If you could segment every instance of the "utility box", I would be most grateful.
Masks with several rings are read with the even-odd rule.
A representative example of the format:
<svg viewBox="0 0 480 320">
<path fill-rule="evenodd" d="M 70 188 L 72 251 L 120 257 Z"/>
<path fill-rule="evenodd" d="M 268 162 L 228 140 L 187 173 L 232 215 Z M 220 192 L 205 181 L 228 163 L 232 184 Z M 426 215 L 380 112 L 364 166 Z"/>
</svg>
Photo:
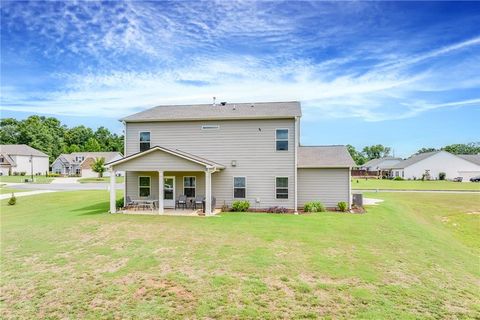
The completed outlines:
<svg viewBox="0 0 480 320">
<path fill-rule="evenodd" d="M 363 194 L 359 193 L 357 193 L 352 195 L 352 199 L 353 205 L 359 207 L 363 207 Z"/>
</svg>

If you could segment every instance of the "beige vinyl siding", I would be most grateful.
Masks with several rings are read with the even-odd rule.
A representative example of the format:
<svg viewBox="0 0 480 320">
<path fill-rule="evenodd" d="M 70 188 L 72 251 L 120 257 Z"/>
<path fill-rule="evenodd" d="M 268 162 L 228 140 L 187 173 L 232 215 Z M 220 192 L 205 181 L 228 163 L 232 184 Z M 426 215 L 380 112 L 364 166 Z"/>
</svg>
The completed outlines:
<svg viewBox="0 0 480 320">
<path fill-rule="evenodd" d="M 141 199 L 158 200 L 159 191 L 158 186 L 158 172 L 148 171 L 143 172 L 137 171 L 126 171 L 126 194 L 133 199 L 140 199 L 139 195 L 139 181 L 138 176 L 151 176 L 151 193 L 150 197 L 145 198 L 141 198 Z M 205 172 L 164 172 L 164 177 L 175 176 L 175 196 L 177 199 L 179 195 L 183 194 L 183 176 L 196 176 L 196 196 L 205 196 Z"/>
<path fill-rule="evenodd" d="M 139 152 L 139 131 L 151 131 L 151 147 L 158 145 L 167 148 L 176 149 L 196 155 L 224 165 L 225 169 L 212 174 L 212 195 L 217 198 L 217 206 L 231 205 L 233 198 L 233 176 L 247 177 L 247 198 L 253 208 L 263 208 L 274 206 L 294 207 L 294 179 L 295 167 L 294 163 L 295 119 L 242 120 L 167 122 L 135 123 L 127 123 L 126 156 Z M 275 199 L 275 180 L 276 176 L 284 176 L 289 178 L 289 199 Z M 275 132 L 278 128 L 289 129 L 289 146 L 288 151 L 276 151 Z M 145 170 L 143 164 L 158 171 L 159 162 L 155 159 L 149 159 L 140 165 L 127 168 L 116 167 L 116 170 Z M 219 129 L 211 130 L 202 130 L 202 125 L 218 125 Z M 176 162 L 170 163 L 172 168 L 179 168 L 178 157 Z M 189 171 L 196 171 L 196 169 L 184 169 L 182 164 L 181 170 Z M 232 161 L 236 161 L 236 167 L 231 165 Z M 256 202 L 257 197 L 260 202 Z"/>
<path fill-rule="evenodd" d="M 327 207 L 336 207 L 338 202 L 342 201 L 349 202 L 350 195 L 349 184 L 349 169 L 345 168 L 335 169 L 319 168 L 317 169 L 298 169 L 298 206 L 303 207 L 306 202 L 313 201 L 320 201 Z"/>
<path fill-rule="evenodd" d="M 168 153 L 160 150 L 157 150 L 137 158 L 132 159 L 126 162 L 113 166 L 116 171 L 165 171 L 169 170 L 174 171 L 194 171 L 198 170 L 205 171 L 205 166 L 196 163 Z"/>
</svg>

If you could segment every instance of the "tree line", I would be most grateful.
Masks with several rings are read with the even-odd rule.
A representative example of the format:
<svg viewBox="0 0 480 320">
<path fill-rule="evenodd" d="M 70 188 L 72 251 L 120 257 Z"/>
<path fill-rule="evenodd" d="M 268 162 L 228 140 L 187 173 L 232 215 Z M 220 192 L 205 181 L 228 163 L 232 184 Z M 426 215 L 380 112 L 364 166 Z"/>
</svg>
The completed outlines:
<svg viewBox="0 0 480 320">
<path fill-rule="evenodd" d="M 102 126 L 94 130 L 88 127 L 82 125 L 73 127 L 68 127 L 55 117 L 47 117 L 34 115 L 22 120 L 17 120 L 13 118 L 8 118 L 0 119 L 0 144 L 26 144 L 49 155 L 50 162 L 53 162 L 61 153 L 84 152 L 114 151 L 123 152 L 123 135 L 119 135 L 112 133 L 106 128 Z"/>
<path fill-rule="evenodd" d="M 391 148 L 384 146 L 380 144 L 376 144 L 378 145 L 366 146 L 360 151 L 358 151 L 351 145 L 347 145 L 347 148 L 350 154 L 357 165 L 362 165 L 368 161 L 374 159 L 385 157 L 391 155 Z M 480 142 L 472 142 L 465 144 L 453 144 L 445 146 L 441 148 L 437 148 L 425 147 L 418 150 L 415 154 L 419 154 L 423 153 L 443 150 L 449 152 L 453 154 L 480 154 Z"/>
</svg>

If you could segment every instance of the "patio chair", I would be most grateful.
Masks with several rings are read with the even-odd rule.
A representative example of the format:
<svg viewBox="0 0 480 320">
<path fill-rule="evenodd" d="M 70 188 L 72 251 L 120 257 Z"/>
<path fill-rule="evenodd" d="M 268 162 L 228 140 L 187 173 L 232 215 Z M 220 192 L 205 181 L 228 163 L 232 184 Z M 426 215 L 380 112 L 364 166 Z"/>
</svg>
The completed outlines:
<svg viewBox="0 0 480 320">
<path fill-rule="evenodd" d="M 182 207 L 185 209 L 187 208 L 187 199 L 186 195 L 180 195 L 175 205 L 175 209 Z"/>
<path fill-rule="evenodd" d="M 205 197 L 203 196 L 196 196 L 193 204 L 193 208 L 195 209 L 199 208 L 203 208 L 203 204 Z"/>
<path fill-rule="evenodd" d="M 131 208 L 135 208 L 134 209 L 138 207 L 139 205 L 140 204 L 136 201 L 132 200 L 130 196 L 126 196 L 125 207 L 125 209 Z"/>
</svg>

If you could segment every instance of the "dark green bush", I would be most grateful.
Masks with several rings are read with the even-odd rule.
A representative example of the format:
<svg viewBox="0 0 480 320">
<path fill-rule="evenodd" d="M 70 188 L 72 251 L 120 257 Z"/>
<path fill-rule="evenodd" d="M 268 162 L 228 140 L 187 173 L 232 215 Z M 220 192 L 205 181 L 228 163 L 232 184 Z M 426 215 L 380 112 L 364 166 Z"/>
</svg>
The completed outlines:
<svg viewBox="0 0 480 320">
<path fill-rule="evenodd" d="M 322 212 L 326 211 L 325 206 L 319 201 L 313 201 L 305 203 L 304 207 L 304 211 L 307 212 Z"/>
<path fill-rule="evenodd" d="M 250 204 L 248 201 L 244 200 L 242 201 L 234 201 L 232 204 L 232 211 L 237 212 L 245 212 L 249 209 L 250 205 Z"/>
<path fill-rule="evenodd" d="M 337 205 L 340 211 L 342 212 L 346 212 L 348 210 L 348 206 L 347 202 L 341 201 L 343 202 L 339 202 Z"/>
<path fill-rule="evenodd" d="M 123 197 L 121 198 L 116 200 L 116 208 L 119 209 L 123 208 L 124 206 L 124 199 Z"/>
<path fill-rule="evenodd" d="M 13 206 L 14 205 L 16 204 L 16 198 L 12 192 L 12 196 L 10 198 L 8 202 L 8 204 Z"/>
<path fill-rule="evenodd" d="M 439 180 L 445 180 L 446 178 L 446 173 L 444 172 L 440 172 L 439 175 Z"/>
<path fill-rule="evenodd" d="M 392 180 L 399 181 L 403 181 L 404 179 L 402 177 L 398 176 L 396 177 Z"/>
</svg>

